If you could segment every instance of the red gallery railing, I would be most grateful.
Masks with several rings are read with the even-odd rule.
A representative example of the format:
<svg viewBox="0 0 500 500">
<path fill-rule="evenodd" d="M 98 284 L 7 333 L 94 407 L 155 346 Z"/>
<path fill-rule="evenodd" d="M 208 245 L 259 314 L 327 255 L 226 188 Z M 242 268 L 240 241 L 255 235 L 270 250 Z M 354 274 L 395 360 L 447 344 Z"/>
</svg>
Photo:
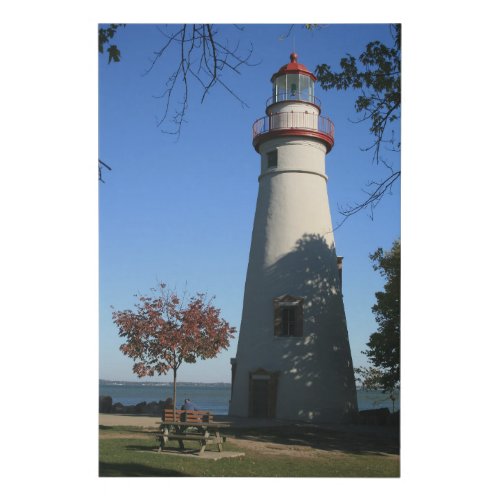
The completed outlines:
<svg viewBox="0 0 500 500">
<path fill-rule="evenodd" d="M 260 135 L 271 132 L 275 130 L 292 129 L 299 129 L 308 130 L 325 134 L 333 140 L 334 136 L 334 126 L 332 121 L 326 117 L 304 112 L 282 112 L 260 118 L 254 122 L 252 130 L 253 134 L 253 139 Z"/>
</svg>

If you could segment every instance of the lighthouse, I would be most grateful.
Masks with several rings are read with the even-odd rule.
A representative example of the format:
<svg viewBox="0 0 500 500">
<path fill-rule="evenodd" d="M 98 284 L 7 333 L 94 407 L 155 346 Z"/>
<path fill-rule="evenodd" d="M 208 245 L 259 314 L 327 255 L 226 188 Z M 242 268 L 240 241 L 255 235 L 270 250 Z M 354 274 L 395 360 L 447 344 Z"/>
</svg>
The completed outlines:
<svg viewBox="0 0 500 500">
<path fill-rule="evenodd" d="M 231 359 L 232 383 L 229 413 L 233 416 L 257 417 L 332 423 L 349 420 L 357 410 L 355 382 L 342 295 L 342 259 L 336 253 L 327 189 L 325 158 L 334 146 L 334 126 L 330 119 L 321 114 L 321 105 L 314 92 L 316 77 L 303 65 L 299 63 L 297 54 L 291 53 L 290 61 L 272 76 L 272 95 L 266 102 L 266 115 L 253 123 L 253 146 L 260 157 L 259 187 L 245 287 L 241 324 L 236 357 Z"/>
</svg>

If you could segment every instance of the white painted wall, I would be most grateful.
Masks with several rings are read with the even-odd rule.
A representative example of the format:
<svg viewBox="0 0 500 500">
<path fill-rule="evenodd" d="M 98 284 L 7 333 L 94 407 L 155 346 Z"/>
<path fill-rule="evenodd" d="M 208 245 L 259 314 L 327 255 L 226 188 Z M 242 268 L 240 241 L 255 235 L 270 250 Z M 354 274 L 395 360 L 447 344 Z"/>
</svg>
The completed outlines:
<svg viewBox="0 0 500 500">
<path fill-rule="evenodd" d="M 279 113 L 284 112 L 306 112 L 312 114 L 319 115 L 319 111 L 317 107 L 309 103 L 304 102 L 292 101 L 281 101 L 273 104 L 267 108 L 267 114 Z"/>
<path fill-rule="evenodd" d="M 261 160 L 259 188 L 245 289 L 243 309 L 236 360 L 236 372 L 230 409 L 230 415 L 248 416 L 249 407 L 249 373 L 260 368 L 270 371 L 279 371 L 276 418 L 333 422 L 345 419 L 349 413 L 357 409 L 355 385 L 343 303 L 340 291 L 332 226 L 326 186 L 325 161 L 326 147 L 321 141 L 310 138 L 281 137 L 269 140 L 260 146 Z M 274 320 L 273 299 L 284 294 L 304 297 L 304 336 L 300 338 L 274 337 Z M 267 152 L 278 149 L 278 166 L 272 169 L 267 167 Z"/>
</svg>

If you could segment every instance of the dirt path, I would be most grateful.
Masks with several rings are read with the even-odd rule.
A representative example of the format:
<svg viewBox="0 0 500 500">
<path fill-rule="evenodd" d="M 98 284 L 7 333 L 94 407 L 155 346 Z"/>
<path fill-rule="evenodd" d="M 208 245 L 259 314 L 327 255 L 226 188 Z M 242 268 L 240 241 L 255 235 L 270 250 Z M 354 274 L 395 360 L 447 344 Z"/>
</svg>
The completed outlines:
<svg viewBox="0 0 500 500">
<path fill-rule="evenodd" d="M 150 427 L 158 428 L 161 421 L 160 417 L 153 417 L 137 415 L 128 415 L 106 414 L 99 414 L 99 425 L 104 426 L 127 426 Z"/>
</svg>

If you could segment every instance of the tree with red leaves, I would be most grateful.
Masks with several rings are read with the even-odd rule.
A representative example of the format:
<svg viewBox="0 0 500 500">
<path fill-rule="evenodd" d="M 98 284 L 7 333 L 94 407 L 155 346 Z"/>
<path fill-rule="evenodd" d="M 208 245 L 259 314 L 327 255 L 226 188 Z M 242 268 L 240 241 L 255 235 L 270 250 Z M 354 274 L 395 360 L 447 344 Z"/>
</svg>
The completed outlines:
<svg viewBox="0 0 500 500">
<path fill-rule="evenodd" d="M 195 363 L 197 358 L 208 359 L 215 357 L 222 349 L 227 349 L 236 329 L 220 316 L 220 309 L 216 309 L 205 293 L 198 293 L 186 302 L 186 293 L 182 300 L 163 283 L 159 283 L 158 288 L 152 288 L 153 296 L 138 295 L 139 304 L 135 304 L 135 311 L 127 310 L 113 312 L 113 320 L 119 329 L 119 336 L 127 339 L 120 347 L 121 351 L 134 360 L 133 372 L 140 377 L 166 374 L 169 370 L 173 371 L 174 390 L 173 395 L 174 410 L 176 406 L 176 383 L 178 370 L 182 363 Z"/>
</svg>

